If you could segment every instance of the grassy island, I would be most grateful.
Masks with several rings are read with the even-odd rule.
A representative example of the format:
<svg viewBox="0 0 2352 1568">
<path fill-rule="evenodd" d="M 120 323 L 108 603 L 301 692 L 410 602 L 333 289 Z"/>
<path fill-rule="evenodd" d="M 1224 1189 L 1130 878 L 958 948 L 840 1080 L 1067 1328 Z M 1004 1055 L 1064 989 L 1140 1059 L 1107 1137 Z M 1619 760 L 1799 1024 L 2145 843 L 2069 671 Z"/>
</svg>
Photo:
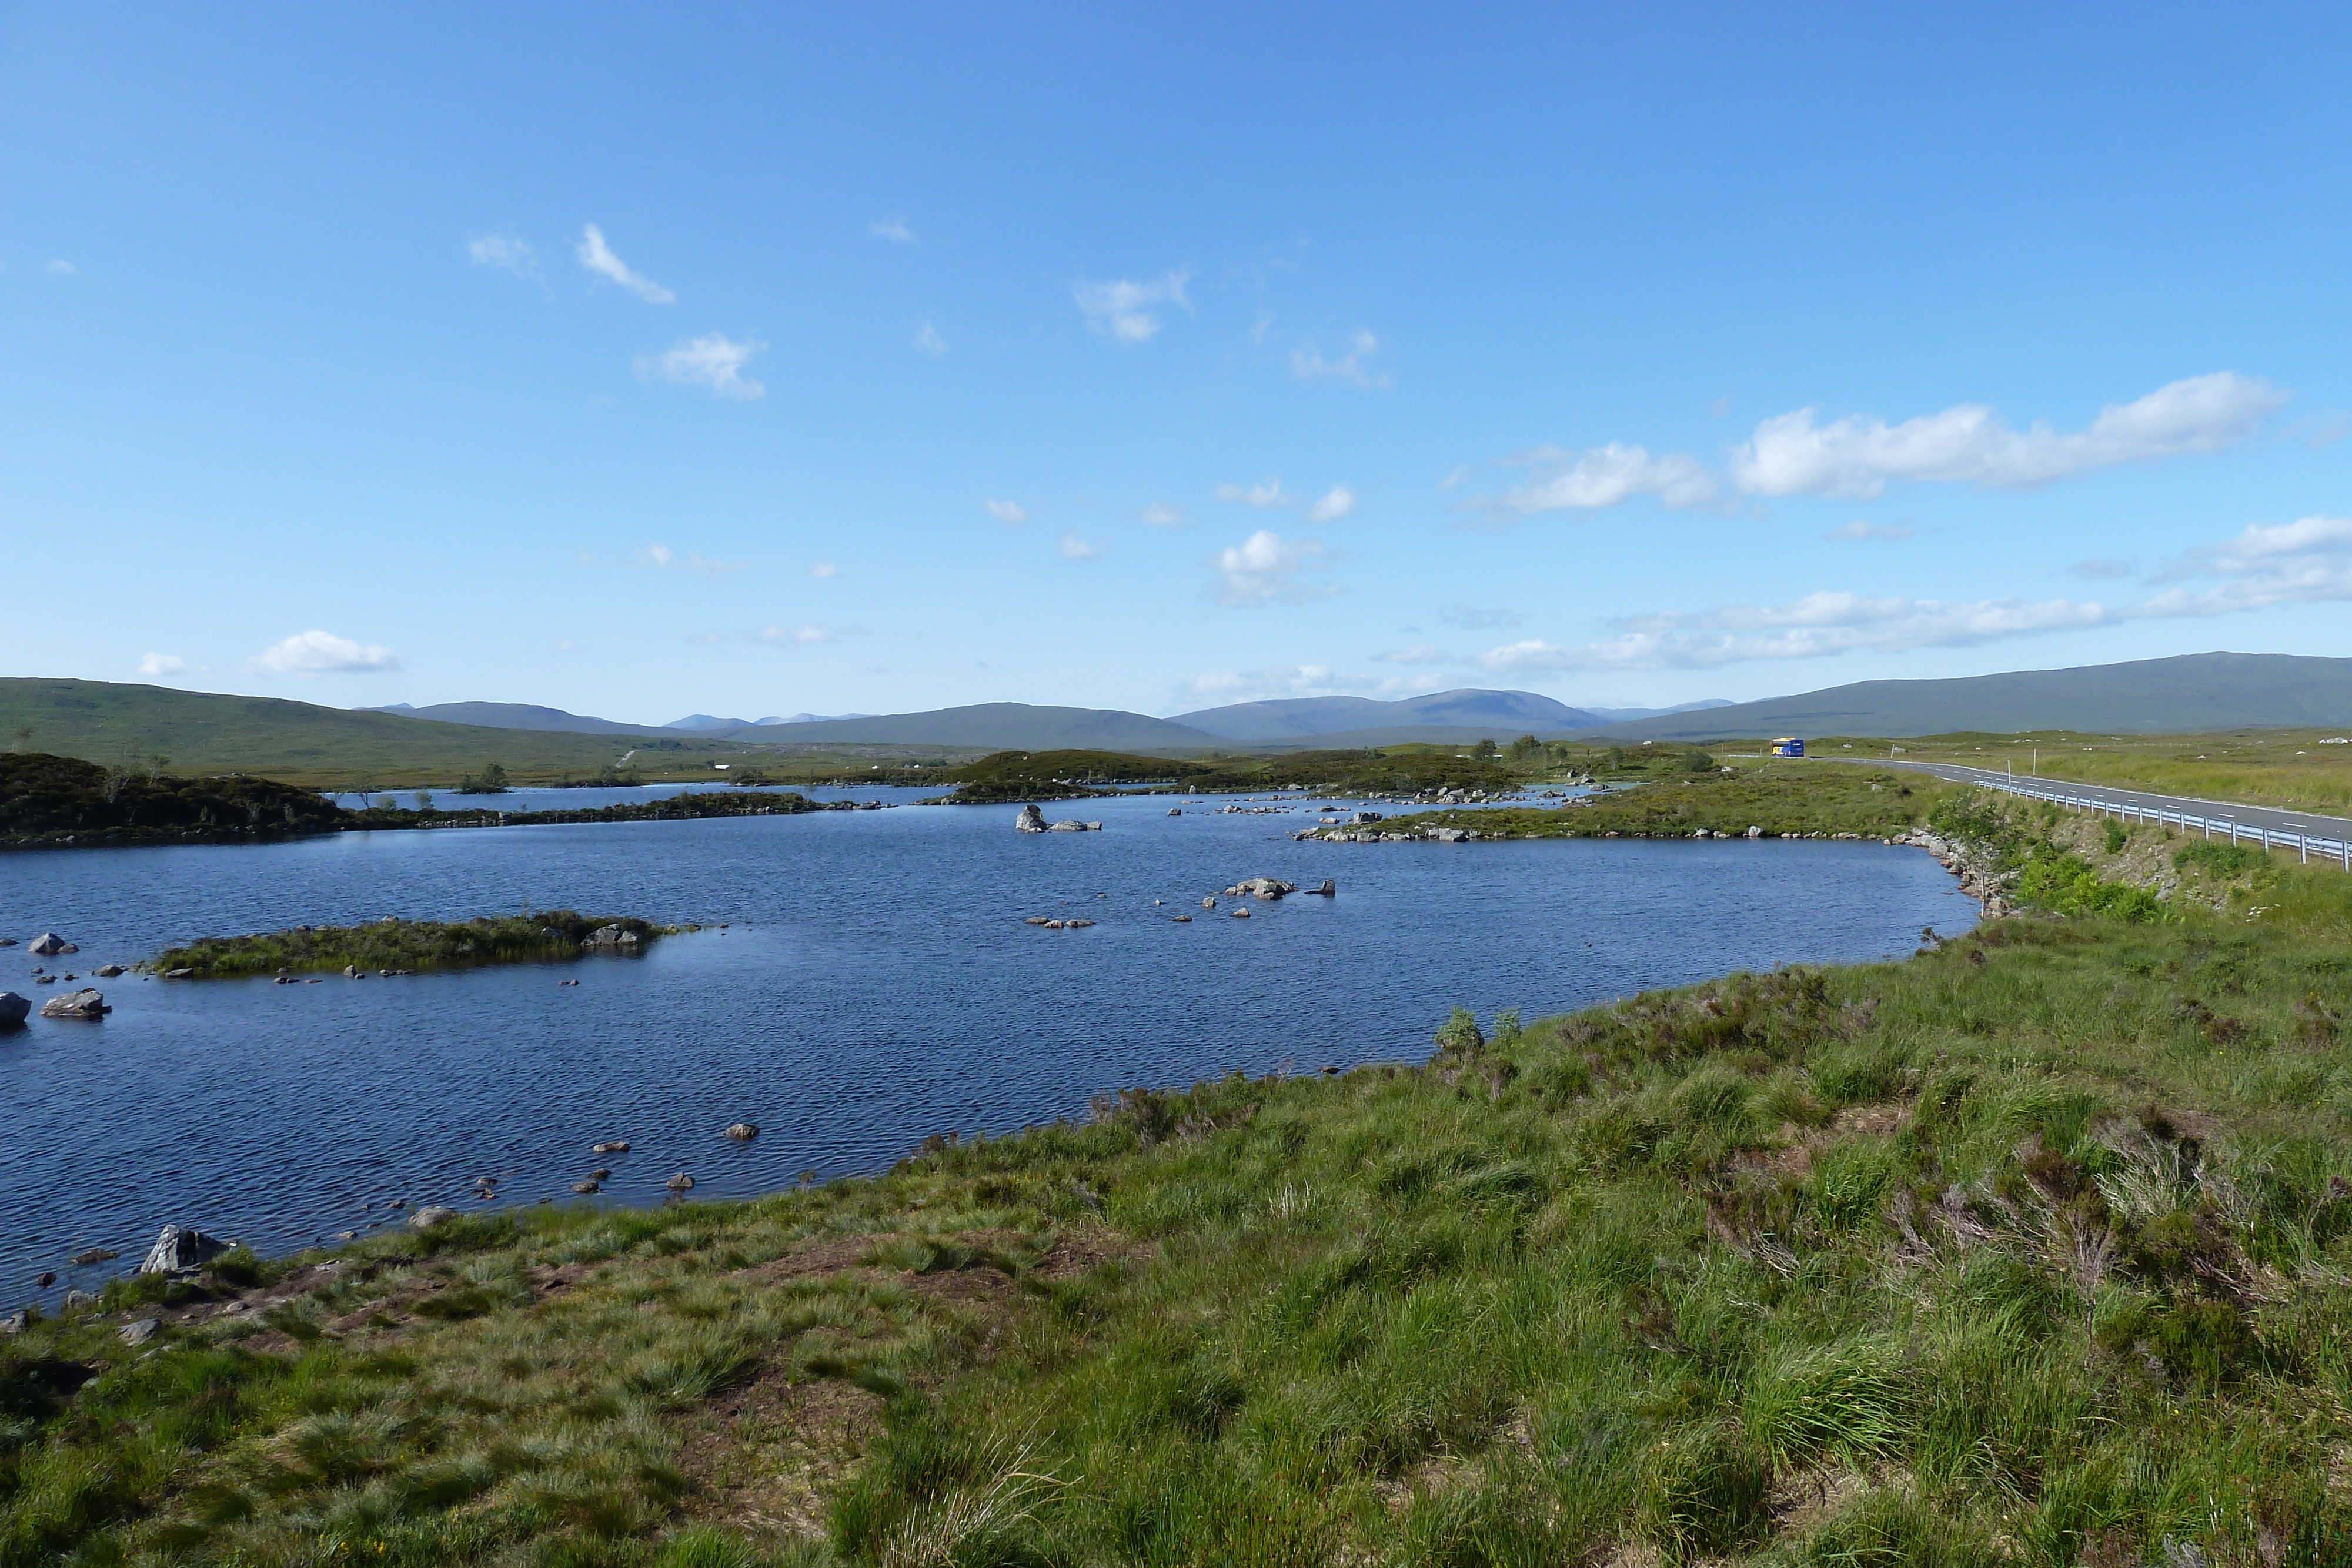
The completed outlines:
<svg viewBox="0 0 2352 1568">
<path fill-rule="evenodd" d="M 1433 810 L 1392 818 L 1378 825 L 1381 831 L 1423 833 L 1442 829 L 1475 830 L 1482 838 L 1645 837 L 1688 838 L 1698 831 L 1738 836 L 1757 826 L 1771 836 L 1888 836 L 1906 832 L 1927 816 L 1935 802 L 1956 789 L 1925 774 L 1862 768 L 1807 768 L 1801 763 L 1717 770 L 1712 758 L 1699 755 L 1690 765 L 1676 761 L 1654 776 L 1554 806 Z"/>
<path fill-rule="evenodd" d="M 659 936 L 675 930 L 632 917 L 584 916 L 571 911 L 546 912 L 450 923 L 407 921 L 392 918 L 353 927 L 300 927 L 252 936 L 201 939 L 168 949 L 142 967 L 153 972 L 192 978 L 236 977 L 290 971 L 420 969 L 575 958 L 593 951 L 643 951 Z M 609 930 L 630 939 L 596 947 L 583 946 L 593 935 Z"/>
<path fill-rule="evenodd" d="M 2276 863 L 2181 862 L 2189 846 L 1977 799 L 1944 816 L 2004 878 L 2073 855 L 2094 888 L 2137 865 L 2200 878 L 2166 920 L 2029 912 L 1887 965 L 1740 975 L 1538 1023 L 1454 1014 L 1426 1063 L 1107 1096 L 1092 1119 L 984 1141 L 938 1137 L 887 1174 L 736 1203 L 638 1211 L 524 1207 L 272 1262 L 234 1254 L 194 1282 L 117 1281 L 99 1306 L 0 1336 L 0 1563 L 752 1565 L 1495 1563 L 2330 1564 L 2352 1554 L 2352 877 Z"/>
</svg>

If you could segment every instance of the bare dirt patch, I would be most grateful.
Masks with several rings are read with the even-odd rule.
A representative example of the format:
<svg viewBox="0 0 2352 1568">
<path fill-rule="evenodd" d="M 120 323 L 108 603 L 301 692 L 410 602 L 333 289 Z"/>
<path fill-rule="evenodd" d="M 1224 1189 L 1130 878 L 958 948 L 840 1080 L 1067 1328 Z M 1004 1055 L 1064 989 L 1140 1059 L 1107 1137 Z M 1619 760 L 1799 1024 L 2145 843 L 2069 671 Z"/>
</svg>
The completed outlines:
<svg viewBox="0 0 2352 1568">
<path fill-rule="evenodd" d="M 688 1511 L 694 1518 L 760 1537 L 822 1538 L 830 1498 L 856 1469 L 882 1429 L 883 1398 L 872 1392 L 830 1377 L 793 1382 L 782 1371 L 772 1371 L 710 1403 L 691 1417 L 681 1440 L 680 1463 L 694 1486 Z"/>
</svg>

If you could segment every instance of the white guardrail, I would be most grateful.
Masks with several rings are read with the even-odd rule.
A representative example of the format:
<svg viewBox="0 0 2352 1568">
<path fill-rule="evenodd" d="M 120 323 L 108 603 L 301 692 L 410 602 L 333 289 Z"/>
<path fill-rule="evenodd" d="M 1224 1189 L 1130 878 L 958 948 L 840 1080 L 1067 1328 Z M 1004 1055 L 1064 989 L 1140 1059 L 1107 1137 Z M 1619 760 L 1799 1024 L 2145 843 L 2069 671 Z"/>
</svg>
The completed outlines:
<svg viewBox="0 0 2352 1568">
<path fill-rule="evenodd" d="M 2258 841 L 2265 852 L 2280 848 L 2295 848 L 2303 862 L 2336 860 L 2346 871 L 2352 871 L 2352 841 L 2314 836 L 2156 806 L 2126 800 L 2105 800 L 2053 789 L 2038 781 L 2017 780 L 1998 775 L 1982 775 L 1970 781 L 2034 799 L 2140 822 L 2179 827 L 2183 832 L 2200 831 L 2208 840 L 2226 831 L 2231 844 Z"/>
</svg>

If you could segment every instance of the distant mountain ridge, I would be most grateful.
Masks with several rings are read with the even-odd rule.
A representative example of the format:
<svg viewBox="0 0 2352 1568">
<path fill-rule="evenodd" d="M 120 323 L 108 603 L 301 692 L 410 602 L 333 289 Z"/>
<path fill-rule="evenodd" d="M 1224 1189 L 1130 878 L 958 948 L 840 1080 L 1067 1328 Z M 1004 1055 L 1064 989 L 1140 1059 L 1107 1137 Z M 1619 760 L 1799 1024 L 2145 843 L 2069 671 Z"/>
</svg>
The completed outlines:
<svg viewBox="0 0 2352 1568">
<path fill-rule="evenodd" d="M 2352 726 L 2352 658 L 2216 653 L 2105 664 L 1943 679 L 1865 681 L 1793 695 L 1604 727 L 1597 735 L 1612 738 L 1669 739 L 1846 735 L 1896 737 L 1967 731 L 2015 735 L 2039 729 L 2123 734 L 2184 733 L 2237 728 Z"/>
<path fill-rule="evenodd" d="M 1428 727 L 1503 728 L 1520 733 L 1535 730 L 1574 730 L 1602 722 L 1596 716 L 1530 692 L 1460 689 L 1391 701 L 1341 695 L 1251 702 L 1176 715 L 1171 721 L 1222 738 L 1255 743 L 1281 742 L 1349 732 Z"/>
<path fill-rule="evenodd" d="M 353 711 L 393 714 L 409 717 L 505 729 L 593 734 L 657 735 L 664 727 L 656 725 L 631 725 L 536 705 L 488 702 L 457 702 L 415 706 L 403 703 L 364 708 Z"/>
</svg>

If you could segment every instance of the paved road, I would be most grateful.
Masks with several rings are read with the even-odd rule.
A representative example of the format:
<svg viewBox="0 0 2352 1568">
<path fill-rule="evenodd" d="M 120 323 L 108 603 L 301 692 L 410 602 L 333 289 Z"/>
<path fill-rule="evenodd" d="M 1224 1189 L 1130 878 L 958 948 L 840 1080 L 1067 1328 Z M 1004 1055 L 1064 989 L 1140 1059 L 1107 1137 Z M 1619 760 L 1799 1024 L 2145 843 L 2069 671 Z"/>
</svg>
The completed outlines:
<svg viewBox="0 0 2352 1568">
<path fill-rule="evenodd" d="M 2054 793 L 2130 813 L 2161 814 L 2212 823 L 2219 831 L 2233 821 L 2243 831 L 2308 840 L 2310 855 L 2343 858 L 2352 843 L 2352 820 L 2315 813 L 2158 794 L 2048 778 L 2034 779 L 1957 765 L 1872 758 L 1876 766 L 1913 768 L 1947 779 L 2046 795 Z"/>
</svg>

